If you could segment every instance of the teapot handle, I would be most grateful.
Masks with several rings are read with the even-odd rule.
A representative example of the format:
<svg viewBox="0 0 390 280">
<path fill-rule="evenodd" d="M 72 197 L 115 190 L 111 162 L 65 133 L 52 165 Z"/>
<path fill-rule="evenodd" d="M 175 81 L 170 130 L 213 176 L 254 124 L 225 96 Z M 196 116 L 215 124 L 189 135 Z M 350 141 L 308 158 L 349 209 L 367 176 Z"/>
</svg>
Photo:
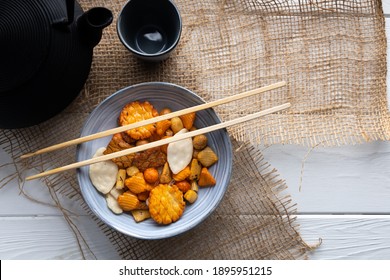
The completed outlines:
<svg viewBox="0 0 390 280">
<path fill-rule="evenodd" d="M 74 14 L 75 4 L 75 0 L 67 0 L 65 1 L 66 9 L 66 16 L 54 21 L 53 26 L 63 29 L 66 28 L 72 24 L 74 20 Z"/>
<path fill-rule="evenodd" d="M 72 22 L 73 23 L 74 18 L 74 14 L 75 0 L 66 0 L 67 19 L 67 23 L 69 26 Z"/>
</svg>

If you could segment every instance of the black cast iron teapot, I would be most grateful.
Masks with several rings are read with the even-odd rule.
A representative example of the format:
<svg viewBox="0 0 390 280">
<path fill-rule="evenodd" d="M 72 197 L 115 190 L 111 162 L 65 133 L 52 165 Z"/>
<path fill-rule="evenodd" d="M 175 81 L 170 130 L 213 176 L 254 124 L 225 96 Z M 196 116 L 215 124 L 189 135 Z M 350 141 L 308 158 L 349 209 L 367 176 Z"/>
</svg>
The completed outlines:
<svg viewBox="0 0 390 280">
<path fill-rule="evenodd" d="M 111 11 L 103 7 L 97 7 L 84 12 L 79 3 L 73 0 L 0 0 L 0 128 L 19 128 L 37 124 L 54 116 L 70 104 L 79 94 L 90 72 L 94 46 L 98 44 L 101 38 L 103 28 L 111 24 L 113 17 Z"/>
</svg>

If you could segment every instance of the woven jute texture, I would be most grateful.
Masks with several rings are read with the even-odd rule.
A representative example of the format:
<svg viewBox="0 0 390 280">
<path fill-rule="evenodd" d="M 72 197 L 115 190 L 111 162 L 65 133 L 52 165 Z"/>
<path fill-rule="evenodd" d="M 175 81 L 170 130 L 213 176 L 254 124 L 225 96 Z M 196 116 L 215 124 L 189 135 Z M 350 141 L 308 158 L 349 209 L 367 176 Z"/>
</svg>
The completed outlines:
<svg viewBox="0 0 390 280">
<path fill-rule="evenodd" d="M 119 41 L 115 26 L 118 13 L 126 1 L 81 0 L 80 3 L 85 10 L 95 6 L 104 6 L 111 9 L 115 15 L 114 24 L 104 30 L 102 41 L 95 49 L 91 73 L 80 96 L 61 114 L 39 125 L 24 129 L 0 131 L 0 144 L 12 157 L 19 173 L 14 175 L 22 182 L 25 175 L 74 162 L 76 149 L 72 147 L 24 161 L 17 159 L 21 154 L 76 137 L 89 113 L 104 99 L 121 88 L 142 82 L 161 81 L 175 83 L 194 91 L 208 102 L 280 81 L 287 81 L 286 87 L 214 108 L 224 121 L 287 102 L 293 104 L 289 110 L 229 128 L 233 146 L 234 161 L 232 178 L 226 195 L 216 211 L 198 227 L 177 237 L 153 241 L 140 240 L 125 236 L 96 221 L 124 259 L 295 259 L 306 258 L 311 248 L 303 241 L 293 216 L 296 210 L 294 202 L 282 192 L 287 186 L 277 173 L 262 157 L 257 145 L 289 144 L 334 146 L 390 138 L 386 93 L 386 43 L 384 21 L 381 2 L 376 0 L 348 1 L 290 1 L 220 0 L 198 1 L 174 0 L 182 15 L 183 25 L 181 40 L 172 55 L 165 61 L 155 64 L 143 62 L 132 56 Z M 59 195 L 64 195 L 80 203 L 93 216 L 82 199 L 74 171 L 70 171 L 45 178 L 44 182 L 55 201 Z M 2 180 L 3 184 L 15 178 L 11 176 Z M 77 218 L 64 215 L 70 221 Z M 75 234 L 82 239 L 75 229 Z"/>
</svg>

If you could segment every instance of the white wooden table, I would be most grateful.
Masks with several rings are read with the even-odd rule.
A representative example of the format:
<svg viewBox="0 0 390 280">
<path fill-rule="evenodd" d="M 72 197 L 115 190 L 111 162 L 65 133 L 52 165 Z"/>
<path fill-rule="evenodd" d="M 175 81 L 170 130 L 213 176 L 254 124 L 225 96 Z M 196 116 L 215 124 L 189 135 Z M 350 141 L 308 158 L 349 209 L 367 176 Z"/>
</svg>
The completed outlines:
<svg viewBox="0 0 390 280">
<path fill-rule="evenodd" d="M 390 259 L 390 142 L 374 142 L 361 145 L 330 148 L 315 148 L 305 160 L 303 172 L 301 177 L 302 163 L 308 152 L 308 148 L 286 145 L 276 145 L 264 149 L 265 159 L 275 167 L 286 181 L 288 186 L 287 192 L 297 204 L 298 214 L 297 219 L 303 239 L 310 244 L 316 244 L 321 237 L 322 245 L 309 255 L 310 259 Z M 31 201 L 19 194 L 18 186 L 14 184 L 0 189 L 0 259 L 82 259 L 74 235 L 58 209 Z M 119 257 L 107 238 L 97 227 L 95 222 L 75 203 L 65 200 L 65 206 L 72 210 L 78 217 L 74 219 L 87 240 L 95 255 L 99 259 L 115 259 Z M 35 197 L 44 201 L 51 201 L 46 188 L 40 185 L 38 181 L 25 186 L 25 190 Z M 383 4 L 386 21 L 386 36 L 390 39 L 390 0 L 385 0 Z M 12 161 L 0 147 L 0 165 Z M 9 166 L 0 170 L 0 179 L 13 172 L 13 167 Z M 88 253 L 86 258 L 93 258 Z M 388 95 L 390 101 L 390 89 Z"/>
</svg>

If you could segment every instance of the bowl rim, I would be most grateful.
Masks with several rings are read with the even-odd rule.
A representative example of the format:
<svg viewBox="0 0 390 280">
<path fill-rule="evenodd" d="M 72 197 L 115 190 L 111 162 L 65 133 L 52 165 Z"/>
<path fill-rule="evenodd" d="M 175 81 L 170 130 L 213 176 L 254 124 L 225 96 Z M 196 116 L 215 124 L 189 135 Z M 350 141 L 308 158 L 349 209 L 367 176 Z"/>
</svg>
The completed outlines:
<svg viewBox="0 0 390 280">
<path fill-rule="evenodd" d="M 194 224 L 186 226 L 179 231 L 174 233 L 175 234 L 170 233 L 153 236 L 145 236 L 136 233 L 123 230 L 122 228 L 112 223 L 112 221 L 102 214 L 91 204 L 92 202 L 85 198 L 85 191 L 81 181 L 82 173 L 80 169 L 77 169 L 77 180 L 84 200 L 90 209 L 95 215 L 99 219 L 106 225 L 128 236 L 146 240 L 155 240 L 173 237 L 184 233 L 200 225 L 211 215 L 220 204 L 226 194 L 231 178 L 233 162 L 233 155 L 231 139 L 226 129 L 224 127 L 225 135 L 228 136 L 224 139 L 228 148 L 227 152 L 230 153 L 228 164 L 225 169 L 227 174 L 226 177 L 226 182 L 222 194 L 215 201 L 214 205 Z M 182 86 L 167 82 L 144 82 L 132 85 L 120 89 L 107 97 L 102 101 L 90 112 L 81 129 L 80 135 L 82 136 L 84 130 L 94 112 L 99 111 L 102 106 L 111 99 L 117 96 L 138 88 L 142 90 L 145 86 L 150 87 L 165 87 L 178 89 L 189 94 L 201 102 L 205 102 L 204 99 L 192 91 Z M 78 145 L 76 151 L 76 157 L 79 162 L 79 160 L 81 145 Z M 217 120 L 221 122 L 221 120 L 213 108 L 206 109 L 208 110 L 212 110 Z M 130 93 L 134 95 L 134 92 Z"/>
</svg>

